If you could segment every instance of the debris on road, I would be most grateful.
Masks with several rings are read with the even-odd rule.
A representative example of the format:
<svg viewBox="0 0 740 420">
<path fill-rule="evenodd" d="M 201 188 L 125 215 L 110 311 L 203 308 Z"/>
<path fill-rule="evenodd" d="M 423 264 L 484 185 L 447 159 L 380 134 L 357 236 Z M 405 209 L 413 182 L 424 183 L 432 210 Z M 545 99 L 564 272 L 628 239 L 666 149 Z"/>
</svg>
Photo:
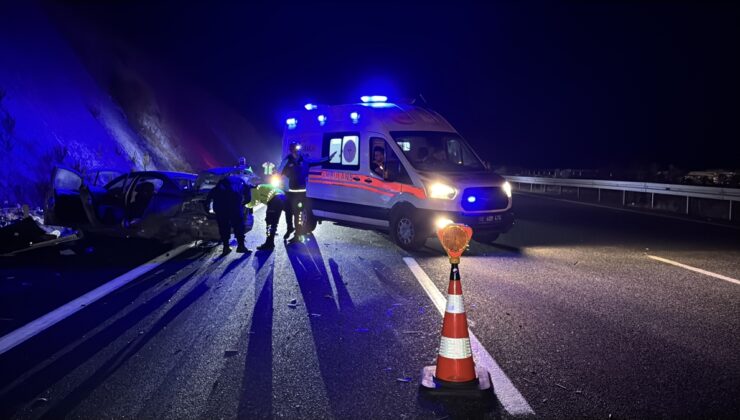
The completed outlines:
<svg viewBox="0 0 740 420">
<path fill-rule="evenodd" d="M 321 317 L 321 314 L 316 313 L 312 313 L 310 314 L 309 315 L 309 316 L 314 317 Z"/>
<path fill-rule="evenodd" d="M 334 299 L 334 296 L 329 294 L 327 294 L 323 296 L 325 297 L 323 298 L 330 299 Z"/>
<path fill-rule="evenodd" d="M 292 308 L 296 308 L 297 306 L 297 299 L 291 299 L 289 303 L 288 302 L 288 307 Z"/>
<path fill-rule="evenodd" d="M 397 378 L 396 381 L 399 382 L 404 383 L 408 383 L 412 381 L 412 378 L 410 377 L 403 377 L 401 378 Z"/>
<path fill-rule="evenodd" d="M 558 383 L 555 383 L 556 386 L 565 390 L 569 390 L 569 389 L 562 385 Z"/>
</svg>

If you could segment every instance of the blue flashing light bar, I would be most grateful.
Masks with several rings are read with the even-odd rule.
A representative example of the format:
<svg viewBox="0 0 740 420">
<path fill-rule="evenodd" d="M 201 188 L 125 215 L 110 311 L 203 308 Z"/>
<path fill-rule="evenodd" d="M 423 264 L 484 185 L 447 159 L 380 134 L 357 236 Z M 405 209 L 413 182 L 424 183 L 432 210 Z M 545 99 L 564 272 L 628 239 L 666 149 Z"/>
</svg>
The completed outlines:
<svg viewBox="0 0 740 420">
<path fill-rule="evenodd" d="M 286 124 L 287 124 L 289 129 L 292 129 L 296 127 L 297 123 L 297 119 L 295 118 L 290 118 L 286 119 Z"/>
<path fill-rule="evenodd" d="M 475 203 L 476 201 L 476 197 L 474 196 L 468 196 L 467 199 L 468 202 L 471 203 Z"/>
<path fill-rule="evenodd" d="M 311 110 L 317 109 L 317 105 L 310 103 L 308 103 L 304 105 L 304 107 L 305 109 L 310 111 Z"/>
<path fill-rule="evenodd" d="M 368 96 L 362 96 L 360 100 L 364 103 L 382 102 L 386 102 L 388 98 L 386 96 L 380 95 L 372 95 Z"/>
<path fill-rule="evenodd" d="M 318 116 L 317 119 L 320 124 L 323 125 L 326 123 L 327 119 L 327 117 L 323 114 L 322 114 Z"/>
<path fill-rule="evenodd" d="M 351 120 L 352 118 L 353 123 L 357 123 L 360 117 L 358 112 L 352 112 L 350 115 Z"/>
</svg>

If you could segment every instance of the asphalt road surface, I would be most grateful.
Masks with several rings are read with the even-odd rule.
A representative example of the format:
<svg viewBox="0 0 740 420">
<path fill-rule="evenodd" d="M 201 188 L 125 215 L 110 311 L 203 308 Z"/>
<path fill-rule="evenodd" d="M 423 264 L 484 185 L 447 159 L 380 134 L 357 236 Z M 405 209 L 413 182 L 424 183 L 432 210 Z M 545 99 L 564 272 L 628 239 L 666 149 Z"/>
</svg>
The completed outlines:
<svg viewBox="0 0 740 420">
<path fill-rule="evenodd" d="M 419 394 L 419 373 L 437 354 L 442 317 L 410 266 L 416 264 L 441 292 L 446 292 L 450 266 L 436 239 L 420 252 L 408 253 L 393 245 L 384 234 L 323 223 L 307 245 L 278 246 L 274 252 L 219 257 L 219 248 L 196 247 L 12 350 L 0 356 L 0 418 L 430 418 L 653 418 L 657 417 L 730 418 L 740 413 L 740 283 L 740 235 L 737 230 L 519 195 L 514 198 L 518 223 L 493 246 L 473 243 L 460 264 L 467 313 L 472 331 L 530 410 L 511 410 L 512 394 L 496 388 L 498 401 L 485 406 L 428 400 Z M 247 235 L 251 249 L 262 241 L 263 224 Z"/>
</svg>

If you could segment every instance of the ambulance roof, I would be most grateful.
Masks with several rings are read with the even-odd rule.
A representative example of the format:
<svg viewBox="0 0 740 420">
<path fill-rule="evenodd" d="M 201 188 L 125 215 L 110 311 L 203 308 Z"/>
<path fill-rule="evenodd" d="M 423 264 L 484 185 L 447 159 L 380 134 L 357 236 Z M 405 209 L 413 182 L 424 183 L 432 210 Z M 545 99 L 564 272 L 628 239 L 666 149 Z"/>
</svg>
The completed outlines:
<svg viewBox="0 0 740 420">
<path fill-rule="evenodd" d="M 384 103 L 365 103 L 334 105 L 317 105 L 308 110 L 299 110 L 288 113 L 286 121 L 286 129 L 288 133 L 340 131 L 351 131 L 360 129 L 379 132 L 388 131 L 433 131 L 454 132 L 455 130 L 443 117 L 431 109 L 414 105 L 383 102 Z"/>
</svg>

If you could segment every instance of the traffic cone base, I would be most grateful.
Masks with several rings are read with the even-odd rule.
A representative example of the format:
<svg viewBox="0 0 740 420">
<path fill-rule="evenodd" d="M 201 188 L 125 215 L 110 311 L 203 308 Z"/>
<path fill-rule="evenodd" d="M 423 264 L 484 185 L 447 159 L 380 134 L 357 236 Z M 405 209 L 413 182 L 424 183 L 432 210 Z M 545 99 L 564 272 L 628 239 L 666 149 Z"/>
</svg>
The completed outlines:
<svg viewBox="0 0 740 420">
<path fill-rule="evenodd" d="M 493 388 L 489 372 L 480 367 L 475 367 L 476 378 L 470 381 L 464 382 L 453 382 L 441 380 L 435 376 L 436 372 L 436 366 L 425 366 L 422 371 L 420 387 L 421 391 L 427 395 L 433 397 L 458 397 L 470 399 L 487 399 L 492 397 L 493 393 Z"/>
</svg>

